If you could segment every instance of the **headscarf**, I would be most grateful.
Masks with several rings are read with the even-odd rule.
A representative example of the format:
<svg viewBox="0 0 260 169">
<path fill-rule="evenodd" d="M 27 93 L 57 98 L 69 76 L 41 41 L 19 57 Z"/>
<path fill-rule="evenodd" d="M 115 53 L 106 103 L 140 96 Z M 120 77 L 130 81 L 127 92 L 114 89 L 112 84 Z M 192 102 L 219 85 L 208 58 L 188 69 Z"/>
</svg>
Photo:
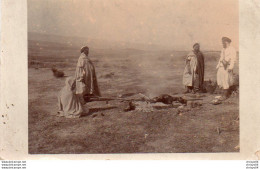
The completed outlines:
<svg viewBox="0 0 260 169">
<path fill-rule="evenodd" d="M 222 37 L 222 41 L 226 42 L 231 43 L 231 39 L 227 37 Z"/>
<path fill-rule="evenodd" d="M 82 53 L 86 50 L 89 50 L 89 47 L 87 46 L 85 46 L 81 48 L 80 52 Z"/>
</svg>

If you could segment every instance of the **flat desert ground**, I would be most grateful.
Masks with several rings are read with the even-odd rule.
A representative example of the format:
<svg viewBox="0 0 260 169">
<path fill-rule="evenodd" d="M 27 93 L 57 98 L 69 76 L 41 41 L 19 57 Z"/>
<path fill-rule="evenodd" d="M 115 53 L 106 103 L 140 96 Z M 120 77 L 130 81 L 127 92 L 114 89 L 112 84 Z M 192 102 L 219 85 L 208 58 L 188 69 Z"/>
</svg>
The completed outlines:
<svg viewBox="0 0 260 169">
<path fill-rule="evenodd" d="M 77 119 L 70 119 L 55 116 L 57 109 L 57 95 L 63 86 L 66 78 L 55 78 L 50 68 L 54 66 L 64 72 L 66 76 L 73 76 L 79 54 L 79 48 L 66 46 L 56 43 L 29 41 L 28 71 L 29 77 L 29 153 L 34 154 L 77 154 L 100 153 L 166 153 L 221 152 L 239 152 L 239 95 L 232 95 L 229 99 L 218 105 L 209 104 L 218 94 L 204 93 L 200 95 L 202 105 L 194 108 L 187 106 L 181 109 L 164 107 L 147 111 L 136 110 L 124 112 L 127 102 L 113 101 L 90 102 L 84 105 L 90 109 L 90 114 Z M 168 94 L 188 97 L 183 95 L 182 75 L 185 62 L 185 58 L 189 51 L 172 51 L 161 50 L 155 51 L 126 48 L 122 49 L 100 49 L 90 48 L 90 57 L 94 63 L 101 92 L 103 97 L 117 97 L 122 94 L 133 93 L 141 93 L 149 97 L 153 97 L 162 94 Z M 219 58 L 219 51 L 203 51 L 205 56 L 205 80 L 216 80 L 216 71 L 215 67 Z"/>
</svg>

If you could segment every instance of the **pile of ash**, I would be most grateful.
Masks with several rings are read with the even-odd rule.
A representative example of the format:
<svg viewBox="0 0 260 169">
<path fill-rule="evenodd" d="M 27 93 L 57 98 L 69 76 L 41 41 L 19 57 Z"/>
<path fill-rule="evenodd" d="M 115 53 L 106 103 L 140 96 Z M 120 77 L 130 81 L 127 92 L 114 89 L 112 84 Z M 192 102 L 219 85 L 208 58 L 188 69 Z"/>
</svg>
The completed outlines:
<svg viewBox="0 0 260 169">
<path fill-rule="evenodd" d="M 174 97 L 167 94 L 163 94 L 157 97 L 155 97 L 151 99 L 143 94 L 140 93 L 131 97 L 128 105 L 127 108 L 124 109 L 124 111 L 130 111 L 135 110 L 145 112 L 151 112 L 155 110 L 153 109 L 160 109 L 173 108 L 177 108 L 179 107 L 187 104 L 187 100 L 186 100 L 181 97 Z"/>
<path fill-rule="evenodd" d="M 128 106 L 123 110 L 126 111 L 130 111 L 134 110 L 144 112 L 153 112 L 154 110 L 158 110 L 172 108 L 177 108 L 184 105 L 180 104 L 166 104 L 158 102 L 156 103 L 147 102 L 139 101 L 130 101 Z"/>
<path fill-rule="evenodd" d="M 147 102 L 144 102 L 138 101 L 134 103 L 136 107 L 135 110 L 143 112 L 153 112 L 154 110 L 153 105 L 152 107 L 151 103 Z"/>
</svg>

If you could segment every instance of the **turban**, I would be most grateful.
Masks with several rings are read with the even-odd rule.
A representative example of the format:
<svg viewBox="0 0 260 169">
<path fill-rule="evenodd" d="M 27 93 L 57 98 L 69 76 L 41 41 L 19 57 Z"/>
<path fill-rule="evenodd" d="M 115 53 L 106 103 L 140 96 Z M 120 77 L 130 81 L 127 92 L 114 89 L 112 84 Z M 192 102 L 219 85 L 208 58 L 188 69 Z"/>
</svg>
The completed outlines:
<svg viewBox="0 0 260 169">
<path fill-rule="evenodd" d="M 81 48 L 80 52 L 82 53 L 86 50 L 88 50 L 90 49 L 86 46 L 85 46 Z"/>
<path fill-rule="evenodd" d="M 231 39 L 227 37 L 222 37 L 222 41 L 225 42 L 231 43 Z"/>
<path fill-rule="evenodd" d="M 195 43 L 193 46 L 193 48 L 196 46 L 200 46 L 199 43 Z"/>
</svg>

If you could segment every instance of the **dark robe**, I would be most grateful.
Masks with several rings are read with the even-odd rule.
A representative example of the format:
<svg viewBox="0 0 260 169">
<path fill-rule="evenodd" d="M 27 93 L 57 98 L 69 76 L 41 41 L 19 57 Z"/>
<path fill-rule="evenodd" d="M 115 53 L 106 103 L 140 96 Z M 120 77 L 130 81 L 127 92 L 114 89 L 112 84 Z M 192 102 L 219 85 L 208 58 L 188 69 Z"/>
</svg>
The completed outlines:
<svg viewBox="0 0 260 169">
<path fill-rule="evenodd" d="M 202 90 L 203 90 L 204 76 L 205 65 L 204 62 L 204 57 L 202 53 L 203 52 L 198 51 L 200 52 L 195 53 L 197 57 L 197 68 L 196 72 L 197 71 L 196 73 L 198 74 L 199 84 L 199 89 Z"/>
</svg>

